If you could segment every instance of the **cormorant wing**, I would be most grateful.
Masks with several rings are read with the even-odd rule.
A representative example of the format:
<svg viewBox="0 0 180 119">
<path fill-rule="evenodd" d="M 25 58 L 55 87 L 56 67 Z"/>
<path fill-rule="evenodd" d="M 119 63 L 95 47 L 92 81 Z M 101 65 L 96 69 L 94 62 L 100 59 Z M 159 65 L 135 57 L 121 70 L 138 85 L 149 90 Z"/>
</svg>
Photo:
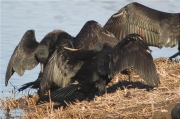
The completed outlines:
<svg viewBox="0 0 180 119">
<path fill-rule="evenodd" d="M 178 44 L 179 41 L 180 43 L 180 13 L 167 13 L 155 10 L 138 3 L 134 2 L 127 5 L 121 9 L 116 13 L 113 15 L 111 17 L 104 26 L 104 30 L 105 29 L 112 33 L 120 40 L 124 38 L 128 35 L 134 33 L 139 34 L 145 41 L 149 46 L 155 46 L 160 48 L 164 46 L 167 47 L 173 47 Z"/>
<path fill-rule="evenodd" d="M 117 38 L 111 33 L 106 30 L 103 29 L 100 24 L 95 21 L 91 20 L 92 21 L 87 21 L 78 34 L 75 38 L 74 43 L 74 48 L 77 49 L 95 49 L 100 51 L 102 49 L 102 45 L 99 44 L 103 44 L 106 43 L 108 46 L 113 47 L 119 42 Z"/>
<path fill-rule="evenodd" d="M 98 72 L 101 74 L 109 74 L 107 75 L 111 78 L 117 74 L 125 69 L 133 67 L 133 70 L 145 80 L 149 86 L 155 86 L 159 84 L 160 82 L 158 77 L 153 59 L 150 53 L 150 51 L 147 45 L 142 41 L 143 39 L 138 35 L 134 34 L 130 34 L 121 41 L 108 53 L 102 57 L 99 57 L 98 60 Z"/>
<path fill-rule="evenodd" d="M 39 43 L 36 40 L 35 35 L 35 31 L 33 30 L 30 30 L 26 31 L 18 45 L 16 47 L 12 55 L 8 64 L 8 66 L 6 72 L 5 81 L 5 85 L 7 86 L 9 79 L 12 76 L 14 72 L 17 72 L 21 77 L 24 74 L 25 70 L 30 70 L 36 66 L 39 62 L 36 58 L 35 56 L 36 48 L 37 48 Z"/>
<path fill-rule="evenodd" d="M 105 47 L 107 47 L 111 48 L 115 46 L 119 41 L 118 40 L 114 35 L 103 28 L 102 28 L 100 24 L 95 21 L 91 20 L 92 21 L 87 21 L 78 34 L 74 39 L 73 46 L 72 48 L 68 47 L 64 47 L 65 49 L 69 51 L 79 60 L 83 60 L 83 61 L 89 58 L 91 58 L 98 53 Z"/>
</svg>

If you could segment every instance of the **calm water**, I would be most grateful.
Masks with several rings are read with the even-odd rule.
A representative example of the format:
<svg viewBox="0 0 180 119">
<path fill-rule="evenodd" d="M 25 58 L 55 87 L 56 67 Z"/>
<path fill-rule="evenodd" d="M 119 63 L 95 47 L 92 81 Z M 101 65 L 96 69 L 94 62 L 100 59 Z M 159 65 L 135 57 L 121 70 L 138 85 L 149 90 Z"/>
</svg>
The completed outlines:
<svg viewBox="0 0 180 119">
<path fill-rule="evenodd" d="M 105 24 L 112 14 L 116 13 L 120 8 L 133 1 L 134 0 L 124 1 L 126 0 L 116 1 L 102 1 L 96 2 L 98 1 L 75 1 L 71 2 L 61 1 L 55 1 L 51 2 L 47 1 L 1 1 L 1 44 L 1 52 L 0 59 L 1 59 L 0 66 L 1 70 L 0 91 L 0 97 L 9 97 L 12 95 L 8 92 L 13 89 L 13 85 L 19 87 L 23 84 L 28 82 L 33 81 L 37 78 L 39 71 L 40 70 L 39 65 L 31 71 L 26 71 L 24 75 L 20 77 L 15 73 L 11 78 L 7 87 L 5 87 L 5 83 L 4 79 L 7 66 L 10 58 L 16 46 L 19 42 L 26 31 L 30 29 L 34 29 L 36 33 L 36 38 L 38 42 L 49 32 L 55 29 L 60 29 L 65 31 L 69 33 L 74 36 L 78 33 L 87 20 L 95 20 L 101 24 L 101 26 Z M 140 1 L 136 1 L 153 8 L 159 10 L 166 12 L 180 12 L 180 0 L 162 0 L 164 1 L 158 0 L 146 0 Z M 163 57 L 167 57 L 178 51 L 176 46 L 175 48 L 164 48 L 161 50 L 157 48 L 150 48 L 154 51 L 152 56 L 155 58 L 162 56 Z M 0 117 L 4 115 L 3 112 L 0 111 Z M 18 97 L 22 95 L 21 92 Z"/>
</svg>

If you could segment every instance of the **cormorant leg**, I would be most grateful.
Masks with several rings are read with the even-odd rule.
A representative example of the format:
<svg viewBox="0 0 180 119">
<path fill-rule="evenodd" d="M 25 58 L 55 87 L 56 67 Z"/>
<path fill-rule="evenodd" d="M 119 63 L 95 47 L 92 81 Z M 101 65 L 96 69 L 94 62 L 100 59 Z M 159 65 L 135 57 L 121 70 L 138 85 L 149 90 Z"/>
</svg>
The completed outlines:
<svg viewBox="0 0 180 119">
<path fill-rule="evenodd" d="M 131 78 L 130 74 L 128 74 L 128 78 L 129 82 L 131 82 Z"/>
<path fill-rule="evenodd" d="M 43 63 L 40 63 L 40 65 L 41 71 L 39 71 L 43 73 L 43 67 L 44 67 Z"/>
<path fill-rule="evenodd" d="M 105 94 L 107 94 L 107 88 L 105 88 Z"/>
<path fill-rule="evenodd" d="M 97 83 L 96 81 L 96 86 L 98 89 L 99 96 L 103 95 L 105 92 L 105 90 L 106 80 L 101 79 L 101 81 L 100 79 Z"/>
<path fill-rule="evenodd" d="M 169 59 L 171 62 L 173 57 L 174 58 L 178 56 L 179 54 L 180 56 L 180 51 L 176 53 L 170 57 L 169 58 Z"/>
<path fill-rule="evenodd" d="M 38 78 L 39 80 L 42 76 L 43 72 L 40 72 Z"/>
</svg>

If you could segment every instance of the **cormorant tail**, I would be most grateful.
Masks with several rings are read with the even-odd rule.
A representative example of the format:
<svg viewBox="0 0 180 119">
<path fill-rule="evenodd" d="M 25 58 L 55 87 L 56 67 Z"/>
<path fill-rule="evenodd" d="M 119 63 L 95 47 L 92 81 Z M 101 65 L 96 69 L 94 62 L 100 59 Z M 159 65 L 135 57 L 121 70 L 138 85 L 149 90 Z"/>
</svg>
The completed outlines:
<svg viewBox="0 0 180 119">
<path fill-rule="evenodd" d="M 37 89 L 40 87 L 40 81 L 43 73 L 41 72 L 40 72 L 38 77 L 35 81 L 27 83 L 22 85 L 22 87 L 18 89 L 19 92 L 24 90 L 28 88 L 32 88 Z"/>
<path fill-rule="evenodd" d="M 37 81 L 30 82 L 22 85 L 22 87 L 18 89 L 19 92 L 24 90 L 28 88 L 32 88 L 36 89 L 39 88 L 40 84 L 40 81 L 39 80 L 35 80 Z"/>
</svg>

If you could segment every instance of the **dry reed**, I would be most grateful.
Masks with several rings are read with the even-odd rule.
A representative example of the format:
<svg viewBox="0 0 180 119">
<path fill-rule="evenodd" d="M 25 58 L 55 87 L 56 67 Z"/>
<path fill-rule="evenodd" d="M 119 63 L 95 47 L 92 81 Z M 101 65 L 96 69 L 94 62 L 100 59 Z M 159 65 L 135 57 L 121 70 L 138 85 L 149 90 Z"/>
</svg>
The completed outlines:
<svg viewBox="0 0 180 119">
<path fill-rule="evenodd" d="M 148 91 L 144 88 L 139 88 L 135 86 L 133 88 L 133 82 L 144 82 L 139 76 L 134 73 L 131 76 L 131 80 L 132 82 L 125 86 L 117 87 L 115 91 L 110 91 L 110 93 L 106 93 L 102 96 L 96 96 L 90 101 L 85 100 L 81 101 L 76 100 L 76 101 L 71 103 L 67 103 L 66 108 L 60 107 L 56 109 L 52 108 L 57 104 L 51 101 L 38 105 L 36 103 L 38 96 L 36 95 L 31 98 L 25 96 L 19 99 L 10 99 L 0 100 L 2 105 L 0 107 L 7 111 L 7 114 L 11 109 L 20 108 L 23 110 L 23 117 L 21 117 L 25 119 L 34 118 L 52 119 L 57 118 L 64 119 L 75 118 L 73 119 L 80 118 L 100 118 L 104 119 L 105 118 L 134 119 L 145 119 L 150 118 L 157 119 L 155 118 L 162 119 L 170 119 L 170 112 L 173 107 L 176 103 L 180 102 L 180 62 L 169 62 L 164 58 L 159 58 L 154 60 L 160 79 L 161 83 L 158 87 Z M 127 81 L 128 77 L 124 75 L 120 75 L 115 76 L 111 82 L 107 87 L 107 89 L 112 90 L 111 87 L 120 83 L 124 81 Z M 22 99 L 24 103 L 20 104 L 20 102 L 22 103 Z"/>
</svg>

